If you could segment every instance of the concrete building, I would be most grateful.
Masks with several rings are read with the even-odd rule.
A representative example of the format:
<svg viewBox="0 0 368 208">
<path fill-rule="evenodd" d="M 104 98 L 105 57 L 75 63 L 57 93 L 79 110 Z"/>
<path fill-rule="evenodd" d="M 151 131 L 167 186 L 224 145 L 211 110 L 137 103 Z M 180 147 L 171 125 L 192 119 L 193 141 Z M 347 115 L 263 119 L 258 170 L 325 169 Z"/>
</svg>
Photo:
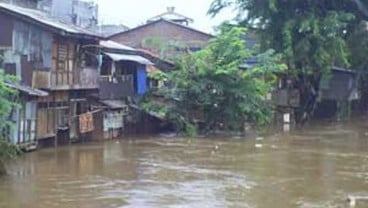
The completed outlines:
<svg viewBox="0 0 368 208">
<path fill-rule="evenodd" d="M 29 8 L 33 8 L 33 9 L 37 8 L 37 5 L 39 0 L 0 0 L 0 2 L 5 3 L 11 4 L 15 5 Z"/>
<path fill-rule="evenodd" d="M 38 9 L 43 11 L 58 19 L 71 24 L 84 28 L 88 28 L 96 26 L 98 23 L 98 5 L 91 1 L 81 0 L 38 0 Z"/>
<path fill-rule="evenodd" d="M 170 7 L 167 12 L 148 19 L 146 24 L 115 34 L 109 37 L 113 41 L 136 48 L 144 49 L 159 55 L 162 58 L 171 59 L 178 55 L 189 52 L 194 52 L 203 48 L 213 36 L 212 35 L 198 30 L 187 25 L 193 21 L 193 20 L 180 14 L 176 13 L 173 7 Z"/>
<path fill-rule="evenodd" d="M 98 5 L 92 1 L 86 0 L 0 0 L 0 2 L 6 3 L 22 7 L 40 10 L 63 22 L 84 28 L 91 28 L 97 26 L 98 22 Z"/>
</svg>

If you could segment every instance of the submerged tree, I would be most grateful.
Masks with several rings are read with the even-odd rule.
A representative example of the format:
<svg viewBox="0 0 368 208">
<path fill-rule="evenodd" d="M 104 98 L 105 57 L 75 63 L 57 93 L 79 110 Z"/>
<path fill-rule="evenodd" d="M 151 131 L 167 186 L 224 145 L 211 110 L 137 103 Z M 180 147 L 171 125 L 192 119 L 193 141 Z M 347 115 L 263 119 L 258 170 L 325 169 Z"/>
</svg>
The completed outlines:
<svg viewBox="0 0 368 208">
<path fill-rule="evenodd" d="M 319 90 L 319 86 L 322 75 L 330 73 L 331 65 L 337 65 L 341 67 L 345 67 L 349 66 L 349 49 L 347 46 L 346 39 L 360 20 L 367 16 L 367 8 L 368 2 L 359 0 L 343 0 L 339 1 L 323 0 L 298 1 L 288 0 L 214 0 L 209 11 L 210 14 L 215 15 L 224 8 L 230 6 L 235 6 L 238 10 L 237 19 L 241 25 L 247 25 L 255 28 L 258 30 L 263 48 L 272 48 L 283 55 L 284 61 L 288 67 L 288 73 L 296 79 L 301 96 L 301 106 L 298 116 L 298 121 L 302 122 L 308 119 L 313 113 L 317 99 Z"/>
<path fill-rule="evenodd" d="M 208 131 L 218 129 L 225 130 L 238 131 L 243 129 L 245 122 L 252 123 L 259 126 L 267 123 L 272 116 L 272 105 L 266 98 L 272 87 L 274 72 L 278 71 L 286 66 L 278 64 L 280 58 L 271 51 L 257 55 L 259 63 L 250 69 L 244 70 L 238 68 L 249 58 L 254 55 L 245 46 L 245 42 L 243 39 L 246 29 L 227 25 L 220 26 L 221 34 L 209 42 L 208 46 L 198 52 L 189 54 L 182 57 L 178 64 L 178 69 L 168 74 L 165 79 L 169 82 L 169 87 L 159 89 L 157 93 L 165 97 L 164 101 L 156 102 L 153 101 L 144 103 L 143 107 L 150 111 L 159 112 L 167 118 L 175 123 L 178 130 L 187 132 L 191 135 L 195 133 L 200 122 L 202 130 Z"/>
<path fill-rule="evenodd" d="M 14 81 L 14 77 L 5 74 L 3 70 L 0 69 L 0 175 L 5 174 L 5 170 L 4 163 L 5 160 L 13 157 L 19 152 L 16 146 L 9 143 L 9 133 L 12 127 L 12 123 L 10 117 L 12 110 L 18 105 L 14 102 L 17 94 L 17 91 L 5 84 L 10 81 Z"/>
</svg>

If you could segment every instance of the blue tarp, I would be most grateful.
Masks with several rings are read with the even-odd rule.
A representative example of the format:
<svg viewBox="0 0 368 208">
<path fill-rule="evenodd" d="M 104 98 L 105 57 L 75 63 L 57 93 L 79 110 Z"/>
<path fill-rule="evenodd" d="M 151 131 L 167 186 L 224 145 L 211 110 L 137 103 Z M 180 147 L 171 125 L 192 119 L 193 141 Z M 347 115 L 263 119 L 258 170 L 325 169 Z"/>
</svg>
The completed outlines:
<svg viewBox="0 0 368 208">
<path fill-rule="evenodd" d="M 144 65 L 139 65 L 137 71 L 137 87 L 138 95 L 142 95 L 146 93 L 147 89 L 147 77 L 146 66 Z"/>
</svg>

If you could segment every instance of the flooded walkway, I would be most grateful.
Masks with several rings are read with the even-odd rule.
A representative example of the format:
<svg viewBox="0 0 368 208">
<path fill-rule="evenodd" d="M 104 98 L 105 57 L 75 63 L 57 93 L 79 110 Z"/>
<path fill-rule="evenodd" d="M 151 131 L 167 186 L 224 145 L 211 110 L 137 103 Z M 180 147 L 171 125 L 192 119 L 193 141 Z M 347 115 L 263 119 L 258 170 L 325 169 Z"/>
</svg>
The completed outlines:
<svg viewBox="0 0 368 208">
<path fill-rule="evenodd" d="M 212 140 L 158 139 L 149 139 L 89 144 L 51 149 L 46 149 L 24 155 L 9 166 L 10 175 L 0 179 L 0 207 L 14 208 L 18 207 L 41 208 L 68 208 L 72 207 L 87 208 L 154 207 L 236 207 L 277 208 L 299 207 L 304 208 L 325 207 L 349 207 L 345 197 L 352 194 L 368 196 L 368 135 L 364 130 L 354 126 L 330 125 L 323 128 L 312 128 L 306 133 L 300 133 L 291 136 L 279 135 L 259 141 L 228 138 Z M 368 207 L 368 202 L 357 201 L 356 207 Z"/>
</svg>

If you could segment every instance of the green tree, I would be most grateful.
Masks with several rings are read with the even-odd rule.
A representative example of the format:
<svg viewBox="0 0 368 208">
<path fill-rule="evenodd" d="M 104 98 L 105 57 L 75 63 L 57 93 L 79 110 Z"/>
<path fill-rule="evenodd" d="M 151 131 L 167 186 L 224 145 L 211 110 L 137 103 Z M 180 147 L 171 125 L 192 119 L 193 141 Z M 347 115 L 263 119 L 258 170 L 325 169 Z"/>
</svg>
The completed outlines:
<svg viewBox="0 0 368 208">
<path fill-rule="evenodd" d="M 0 68 L 0 175 L 5 174 L 5 170 L 4 163 L 7 159 L 14 157 L 19 152 L 16 146 L 9 143 L 9 133 L 11 129 L 13 124 L 11 121 L 10 116 L 13 109 L 18 105 L 14 102 L 17 95 L 17 91 L 6 84 L 10 82 L 15 81 L 15 78 L 4 73 L 4 71 Z"/>
<path fill-rule="evenodd" d="M 284 69 L 284 65 L 278 64 L 279 60 L 278 56 L 274 55 L 273 51 L 268 51 L 262 54 L 256 55 L 260 63 L 250 69 L 240 71 L 239 66 L 243 64 L 252 54 L 245 46 L 245 41 L 242 39 L 245 33 L 244 28 L 227 25 L 220 26 L 221 34 L 210 41 L 207 47 L 198 52 L 186 55 L 182 57 L 178 64 L 178 69 L 168 74 L 165 78 L 170 84 L 170 88 L 162 88 L 155 92 L 165 96 L 165 102 L 147 102 L 143 104 L 144 108 L 150 111 L 159 112 L 175 123 L 178 130 L 186 132 L 190 135 L 196 134 L 198 121 L 202 124 L 202 130 L 209 131 L 218 129 L 232 131 L 241 131 L 246 121 L 258 126 L 266 124 L 272 116 L 272 106 L 270 102 L 265 99 L 270 91 L 273 83 L 274 72 Z"/>
<path fill-rule="evenodd" d="M 365 55 L 368 54 L 368 37 L 367 22 L 361 20 L 354 28 L 351 33 L 348 37 L 348 44 L 350 52 L 351 68 L 357 71 L 359 78 L 359 89 L 361 97 L 359 101 L 359 106 L 361 111 L 367 110 L 368 106 L 368 67 L 368 60 Z"/>
<path fill-rule="evenodd" d="M 360 23 L 356 25 L 352 32 L 349 36 L 347 40 L 348 40 L 348 44 L 351 56 L 351 64 L 352 68 L 356 70 L 361 72 L 365 72 L 368 68 L 368 59 L 366 58 L 366 54 L 368 54 L 368 33 L 367 26 L 368 28 L 367 22 L 360 22 Z"/>
<path fill-rule="evenodd" d="M 230 6 L 234 6 L 238 11 L 237 19 L 241 25 L 249 25 L 252 27 L 257 28 L 261 39 L 262 48 L 272 48 L 283 55 L 284 62 L 288 65 L 288 73 L 296 79 L 301 96 L 301 106 L 298 116 L 298 121 L 302 122 L 308 119 L 313 113 L 318 95 L 320 82 L 322 75 L 330 73 L 331 65 L 337 65 L 343 67 L 349 67 L 349 48 L 346 42 L 347 38 L 361 19 L 365 17 L 367 13 L 366 6 L 368 2 L 360 0 L 342 0 L 338 1 L 324 0 L 308 0 L 304 1 L 284 0 L 214 0 L 209 11 L 210 14 L 215 15 L 224 8 Z"/>
</svg>

